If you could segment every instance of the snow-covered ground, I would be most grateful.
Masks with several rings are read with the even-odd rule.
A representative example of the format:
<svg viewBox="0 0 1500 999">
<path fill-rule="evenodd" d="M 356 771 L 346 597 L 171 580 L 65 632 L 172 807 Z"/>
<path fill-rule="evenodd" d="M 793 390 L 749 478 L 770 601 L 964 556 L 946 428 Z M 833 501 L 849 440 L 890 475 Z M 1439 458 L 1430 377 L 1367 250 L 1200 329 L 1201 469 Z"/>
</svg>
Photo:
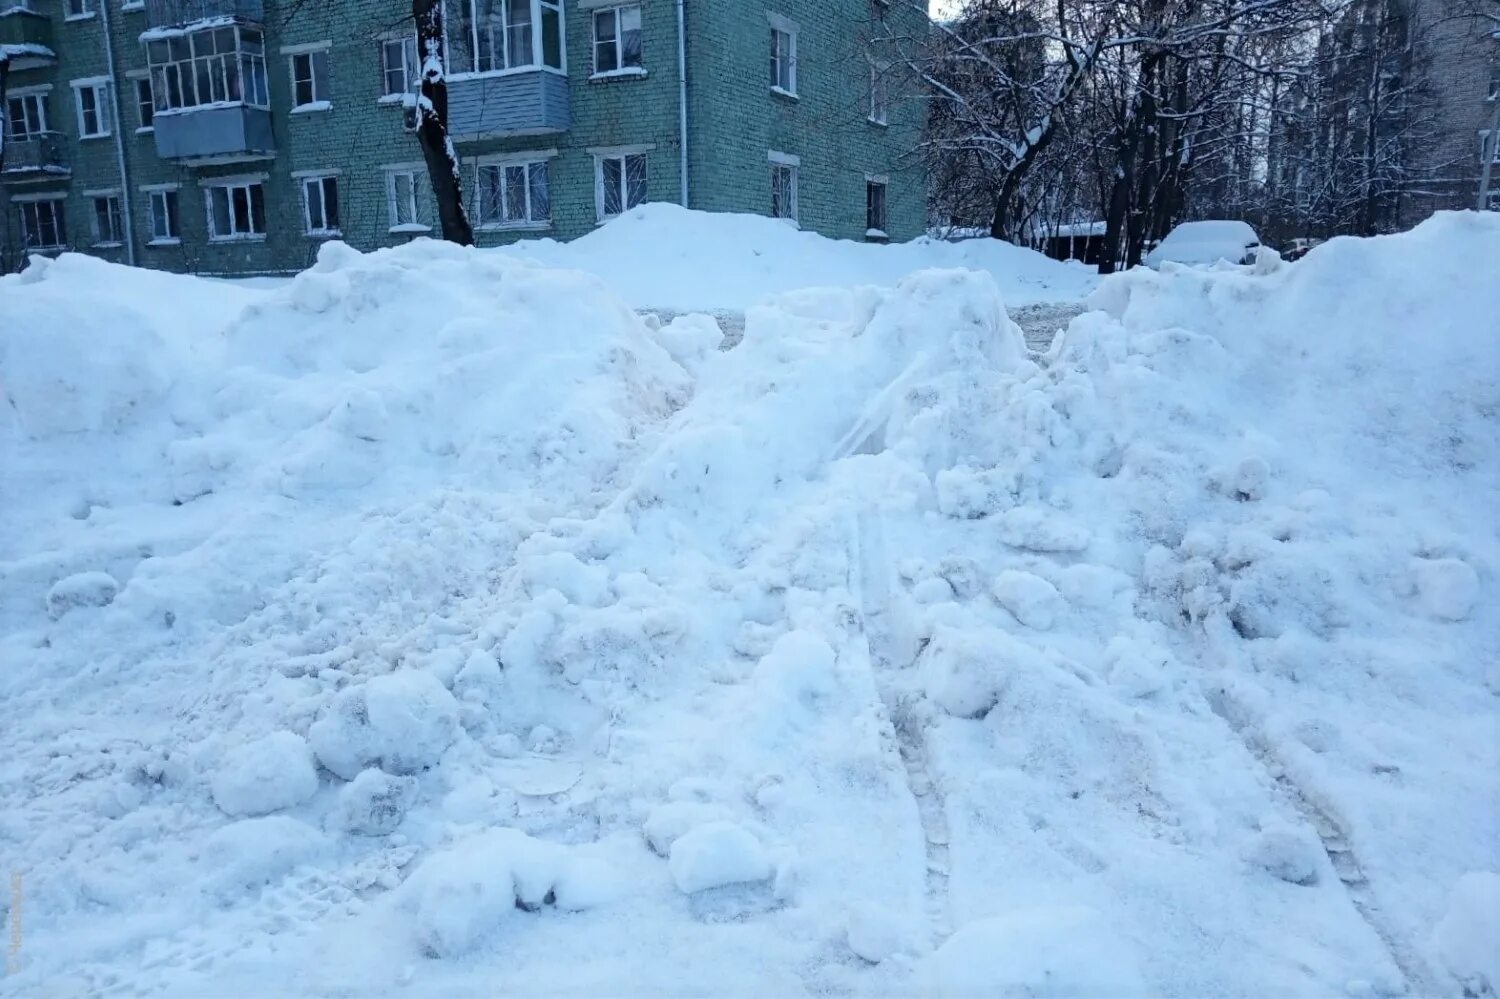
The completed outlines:
<svg viewBox="0 0 1500 999">
<path fill-rule="evenodd" d="M 1500 218 L 1452 213 L 1401 236 L 1328 242 L 1294 265 L 1134 272 L 1102 282 L 1014 248 L 835 244 L 779 228 L 809 259 L 759 259 L 745 222 L 653 211 L 570 246 L 472 252 L 430 242 L 364 256 L 331 244 L 313 269 L 279 287 L 247 287 L 123 269 L 74 255 L 0 281 L 0 845 L 11 950 L 0 992 L 17 995 L 1225 995 L 1482 995 L 1500 985 L 1500 614 L 1500 467 Z M 1045 355 L 1031 354 L 1006 308 L 1093 292 Z M 746 309 L 745 339 L 729 351 L 708 317 L 641 318 L 638 307 Z"/>
</svg>

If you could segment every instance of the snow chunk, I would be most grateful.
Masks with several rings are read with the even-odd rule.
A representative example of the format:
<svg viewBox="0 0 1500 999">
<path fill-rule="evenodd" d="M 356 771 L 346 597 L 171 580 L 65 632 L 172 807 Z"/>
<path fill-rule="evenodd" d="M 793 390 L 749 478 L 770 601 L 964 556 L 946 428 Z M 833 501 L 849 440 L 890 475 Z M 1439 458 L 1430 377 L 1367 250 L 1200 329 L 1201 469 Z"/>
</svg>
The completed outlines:
<svg viewBox="0 0 1500 999">
<path fill-rule="evenodd" d="M 660 856 L 668 856 L 674 843 L 693 828 L 709 822 L 726 818 L 727 813 L 717 805 L 693 801 L 675 801 L 659 805 L 652 810 L 643 826 L 643 832 L 650 848 Z"/>
<path fill-rule="evenodd" d="M 701 825 L 677 839 L 670 849 L 669 869 L 679 890 L 687 894 L 731 884 L 763 881 L 772 877 L 773 867 L 760 841 L 751 833 L 733 822 L 721 820 Z"/>
<path fill-rule="evenodd" d="M 314 796 L 319 783 L 309 746 L 301 736 L 288 731 L 277 731 L 227 752 L 211 783 L 214 801 L 222 811 L 231 816 L 260 816 L 299 804 Z"/>
<path fill-rule="evenodd" d="M 886 907 L 870 903 L 862 903 L 851 907 L 846 918 L 846 940 L 852 952 L 869 963 L 880 963 L 906 948 L 911 939 L 912 929 L 907 921 Z"/>
<path fill-rule="evenodd" d="M 1270 476 L 1269 464 L 1262 458 L 1251 456 L 1241 460 L 1233 466 L 1217 470 L 1210 475 L 1210 482 L 1217 491 L 1231 498 L 1243 501 L 1261 500 L 1265 495 Z"/>
<path fill-rule="evenodd" d="M 1278 825 L 1263 830 L 1250 845 L 1248 859 L 1277 878 L 1297 885 L 1312 885 L 1318 883 L 1323 857 L 1322 847 L 1312 834 L 1286 826 Z"/>
<path fill-rule="evenodd" d="M 415 898 L 415 930 L 418 941 L 429 954 L 443 958 L 462 955 L 520 910 L 531 911 L 550 904 L 576 912 L 602 904 L 616 895 L 617 887 L 610 871 L 601 864 L 578 856 L 569 848 L 533 838 L 513 829 L 498 829 L 471 838 L 429 859 L 410 879 L 408 890 Z"/>
<path fill-rule="evenodd" d="M 1479 588 L 1478 574 L 1467 562 L 1453 558 L 1414 559 L 1411 568 L 1420 602 L 1425 612 L 1435 618 L 1451 621 L 1460 621 L 1467 617 L 1478 600 Z"/>
<path fill-rule="evenodd" d="M 1121 999 L 1150 994 L 1135 957 L 1117 928 L 1109 926 L 1098 911 L 1081 905 L 1023 910 L 966 924 L 930 957 L 927 993 L 934 999 L 961 996 L 1011 997 L 1058 996 Z"/>
<path fill-rule="evenodd" d="M 940 625 L 922 656 L 925 683 L 928 694 L 943 710 L 958 717 L 973 718 L 982 716 L 995 706 L 1004 690 L 1011 672 L 1018 670 L 1041 671 L 1049 668 L 1048 662 L 1038 651 L 995 629 L 962 630 Z"/>
<path fill-rule="evenodd" d="M 209 875 L 210 884 L 225 898 L 246 889 L 257 889 L 276 882 L 298 867 L 313 861 L 326 851 L 330 843 L 323 834 L 308 824 L 283 816 L 269 816 L 233 822 L 216 831 L 207 841 L 201 859 Z"/>
<path fill-rule="evenodd" d="M 399 774 L 413 773 L 436 763 L 456 737 L 458 729 L 458 704 L 435 676 L 415 670 L 403 670 L 374 678 L 361 687 L 347 688 L 336 695 L 325 714 L 308 731 L 311 745 L 320 763 L 336 775 L 350 781 L 369 764 L 378 762 L 384 770 Z"/>
<path fill-rule="evenodd" d="M 1019 549 L 1040 552 L 1077 552 L 1086 549 L 1090 539 L 1088 531 L 1054 512 L 1036 507 L 1022 507 L 1004 511 L 998 518 L 999 535 L 1006 544 Z"/>
<path fill-rule="evenodd" d="M 1006 570 L 997 577 L 992 587 L 992 592 L 996 600 L 1023 624 L 1039 630 L 1049 630 L 1066 608 L 1066 604 L 1056 588 L 1049 582 L 1031 573 L 1015 570 Z"/>
<path fill-rule="evenodd" d="M 71 575 L 60 580 L 49 589 L 45 597 L 48 614 L 56 620 L 77 607 L 100 607 L 109 605 L 119 593 L 119 584 L 111 575 L 101 571 L 92 571 Z"/>
<path fill-rule="evenodd" d="M 1488 990 L 1500 990 L 1500 874 L 1489 871 L 1471 871 L 1460 877 L 1450 896 L 1447 910 L 1432 934 L 1434 948 L 1448 967 L 1464 983 L 1466 995 L 1483 995 Z"/>
<path fill-rule="evenodd" d="M 359 835 L 382 836 L 394 832 L 417 797 L 417 781 L 411 777 L 390 775 L 378 769 L 371 768 L 361 772 L 339 792 L 334 822 L 339 829 Z"/>
</svg>

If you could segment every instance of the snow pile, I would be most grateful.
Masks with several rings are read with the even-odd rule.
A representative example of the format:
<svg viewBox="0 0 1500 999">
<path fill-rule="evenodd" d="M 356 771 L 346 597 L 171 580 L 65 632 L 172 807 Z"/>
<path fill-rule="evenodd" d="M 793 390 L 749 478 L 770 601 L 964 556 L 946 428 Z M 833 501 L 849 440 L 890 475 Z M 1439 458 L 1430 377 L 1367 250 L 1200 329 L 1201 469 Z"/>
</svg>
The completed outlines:
<svg viewBox="0 0 1500 999">
<path fill-rule="evenodd" d="M 1093 270 L 1075 262 L 1058 262 L 1034 251 L 989 238 L 950 242 L 925 238 L 889 245 L 833 240 L 765 216 L 695 212 L 668 204 L 650 204 L 634 209 L 576 241 L 527 240 L 493 251 L 553 266 L 576 268 L 599 276 L 614 293 L 637 307 L 744 311 L 766 298 L 812 287 L 891 286 L 910 273 L 926 269 L 971 269 L 989 274 L 1011 305 L 1079 299 L 1099 281 Z"/>
<path fill-rule="evenodd" d="M 1292 266 L 1120 275 L 1042 359 L 1028 354 L 992 274 L 948 269 L 782 295 L 750 308 L 744 342 L 717 352 L 707 318 L 643 322 L 590 276 L 426 244 L 364 256 L 330 245 L 315 269 L 275 291 L 211 296 L 186 278 L 143 298 L 116 268 L 64 259 L 25 280 L 0 279 L 7 482 L 0 654 L 4 654 L 0 841 L 28 862 L 23 989 L 68 975 L 79 993 L 149 983 L 167 993 L 518 993 L 1068 995 L 1446 994 L 1493 985 L 1486 903 L 1500 859 L 1493 783 L 1500 642 L 1490 598 L 1500 562 L 1496 355 L 1476 317 L 1500 314 L 1498 220 L 1448 215 L 1399 238 L 1328 243 Z M 121 311 L 134 325 L 78 380 L 10 319 L 67 307 L 78 347 Z M 634 226 L 687 224 L 651 211 L 595 234 L 601 246 Z M 81 400 L 61 422 L 42 413 L 52 398 Z"/>
</svg>

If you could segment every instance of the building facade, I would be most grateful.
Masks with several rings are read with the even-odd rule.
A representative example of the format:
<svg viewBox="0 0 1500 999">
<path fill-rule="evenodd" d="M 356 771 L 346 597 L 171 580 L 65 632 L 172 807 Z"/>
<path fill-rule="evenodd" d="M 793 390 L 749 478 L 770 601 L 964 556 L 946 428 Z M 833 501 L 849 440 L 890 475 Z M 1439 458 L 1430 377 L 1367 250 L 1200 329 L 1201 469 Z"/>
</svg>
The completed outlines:
<svg viewBox="0 0 1500 999">
<path fill-rule="evenodd" d="M 4 103 L 7 138 L 0 180 L 5 219 L 0 236 L 0 269 L 15 270 L 29 253 L 75 250 L 151 267 L 211 274 L 286 273 L 310 265 L 321 242 L 337 237 L 363 250 L 396 244 L 435 231 L 435 212 L 411 113 L 417 58 L 409 0 L 4 0 L 0 38 L 11 58 Z M 906 4 L 878 0 L 446 0 L 450 127 L 463 164 L 465 196 L 480 246 L 539 236 L 572 239 L 644 201 L 669 201 L 702 210 L 765 213 L 835 238 L 902 240 L 922 232 L 927 192 L 914 157 L 926 112 L 915 88 L 883 46 L 926 32 L 925 19 Z"/>
</svg>

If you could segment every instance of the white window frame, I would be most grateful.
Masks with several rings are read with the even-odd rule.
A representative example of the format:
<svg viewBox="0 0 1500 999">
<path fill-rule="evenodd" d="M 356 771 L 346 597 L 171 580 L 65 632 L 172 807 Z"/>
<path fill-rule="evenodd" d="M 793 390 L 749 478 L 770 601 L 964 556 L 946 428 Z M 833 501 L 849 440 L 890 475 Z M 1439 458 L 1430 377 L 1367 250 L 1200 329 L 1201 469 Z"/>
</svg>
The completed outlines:
<svg viewBox="0 0 1500 999">
<path fill-rule="evenodd" d="M 193 30 L 183 34 L 145 40 L 157 117 L 172 113 L 189 112 L 204 106 L 239 105 L 265 110 L 270 108 L 270 90 L 265 31 L 242 23 Z M 233 40 L 233 48 L 220 51 L 217 46 L 226 32 Z M 209 79 L 209 94 L 200 94 L 197 87 L 201 74 Z M 237 97 L 230 97 L 231 90 L 239 92 Z"/>
<path fill-rule="evenodd" d="M 451 31 L 457 25 L 467 24 L 469 29 L 468 56 L 472 63 L 469 67 L 449 75 L 449 80 L 527 72 L 546 71 L 566 76 L 568 71 L 567 34 L 567 14 L 562 0 L 483 0 L 501 6 L 502 14 L 496 27 L 481 29 L 478 5 L 479 0 L 456 0 L 467 11 L 464 17 L 449 17 L 446 21 Z M 513 19 L 510 12 L 518 6 L 527 8 L 529 17 L 530 51 L 522 63 L 511 50 L 512 34 L 522 23 Z M 545 65 L 543 23 L 549 10 L 555 16 L 558 29 L 558 66 Z M 486 46 L 480 46 L 481 36 L 486 40 Z M 482 60 L 480 51 L 485 51 L 488 55 Z"/>
<path fill-rule="evenodd" d="M 338 189 L 341 172 L 336 170 L 325 170 L 312 172 L 299 172 L 292 175 L 299 185 L 302 203 L 305 235 L 319 238 L 342 236 L 342 201 Z M 334 186 L 334 196 L 340 217 L 337 225 L 328 226 L 327 197 L 327 184 L 331 180 Z M 314 219 L 309 189 L 314 184 L 319 185 L 320 219 Z M 323 225 L 314 225 L 320 221 Z"/>
<path fill-rule="evenodd" d="M 644 44 L 645 36 L 642 3 L 611 3 L 589 9 L 593 78 L 597 79 L 621 76 L 639 76 L 647 74 L 644 64 Z M 636 30 L 641 36 L 640 62 L 633 66 L 625 66 L 624 61 L 625 51 L 623 41 L 624 36 L 623 17 L 627 11 L 633 11 L 638 24 Z M 615 36 L 610 43 L 602 43 L 599 36 L 599 20 L 602 15 L 611 15 L 614 19 Z M 615 52 L 615 69 L 601 70 L 599 56 L 603 44 L 612 44 Z"/>
<path fill-rule="evenodd" d="M 390 102 L 397 100 L 414 91 L 420 66 L 420 59 L 417 49 L 417 38 L 413 33 L 396 37 L 388 37 L 381 39 L 382 101 Z M 402 57 L 401 69 L 404 82 L 400 90 L 389 90 L 390 73 L 395 69 L 389 58 L 391 46 L 399 45 Z"/>
<path fill-rule="evenodd" d="M 545 230 L 551 228 L 553 206 L 550 161 L 557 156 L 557 150 L 540 151 L 481 157 L 476 161 L 473 179 L 475 229 L 485 231 Z M 524 171 L 524 218 L 517 219 L 506 218 L 510 180 L 507 170 L 521 167 Z M 485 211 L 485 186 L 481 180 L 486 170 L 499 170 L 500 189 L 498 195 L 499 217 L 488 221 Z M 533 167 L 542 167 L 546 187 L 548 210 L 546 218 L 535 218 Z"/>
<path fill-rule="evenodd" d="M 870 68 L 870 107 L 868 119 L 873 124 L 884 126 L 889 125 L 890 103 L 887 74 L 890 68 L 889 64 L 872 60 Z"/>
<path fill-rule="evenodd" d="M 776 69 L 776 74 L 770 84 L 771 92 L 794 98 L 798 96 L 798 50 L 799 28 L 796 22 L 780 14 L 767 12 L 771 45 L 770 58 Z M 787 38 L 786 53 L 783 57 L 780 41 L 781 36 Z M 786 68 L 787 87 L 781 86 L 783 63 Z"/>
<path fill-rule="evenodd" d="M 211 243 L 251 242 L 264 241 L 267 237 L 269 215 L 265 173 L 251 176 L 206 179 L 200 182 L 204 192 L 208 238 Z M 213 192 L 221 189 L 227 190 L 226 198 L 227 218 L 230 228 L 228 233 L 215 232 Z M 248 228 L 240 229 L 234 217 L 234 191 L 245 191 Z M 254 228 L 254 204 L 253 189 L 258 187 L 261 193 L 261 213 L 262 231 L 257 232 Z"/>
<path fill-rule="evenodd" d="M 800 227 L 800 157 L 770 150 L 768 157 L 772 194 L 771 217 Z M 790 214 L 775 215 L 778 175 L 786 171 L 789 175 Z"/>
<path fill-rule="evenodd" d="M 298 114 L 330 110 L 332 106 L 331 91 L 331 40 L 313 43 L 282 47 L 280 51 L 287 59 L 292 105 L 289 113 Z M 297 92 L 301 78 L 298 72 L 298 60 L 306 60 L 311 97 L 309 101 L 297 101 Z M 318 68 L 318 56 L 322 56 L 322 73 Z"/>
<path fill-rule="evenodd" d="M 49 131 L 48 102 L 49 88 L 12 89 L 6 96 L 3 121 L 0 121 L 0 128 L 5 128 L 5 136 L 10 139 L 19 140 L 35 137 Z M 23 134 L 16 134 L 11 131 L 11 121 L 10 106 L 12 101 L 21 103 L 23 119 L 37 119 L 25 121 L 27 131 Z"/>
<path fill-rule="evenodd" d="M 1500 165 L 1500 140 L 1490 144 L 1490 129 L 1483 129 L 1478 132 L 1479 148 L 1478 152 L 1479 162 L 1482 167 L 1487 151 L 1493 164 Z"/>
<path fill-rule="evenodd" d="M 135 102 L 138 124 L 135 130 L 137 134 L 146 134 L 154 131 L 155 102 L 154 93 L 151 88 L 150 71 L 141 70 L 127 72 L 126 79 L 131 83 L 131 94 Z M 150 117 L 146 116 L 149 107 Z"/>
<path fill-rule="evenodd" d="M 64 21 L 79 21 L 94 18 L 97 13 L 94 7 L 94 0 L 65 0 L 64 6 L 65 16 Z"/>
<path fill-rule="evenodd" d="M 650 168 L 650 155 L 655 148 L 654 143 L 630 146 L 610 147 L 592 147 L 587 150 L 594 158 L 596 224 L 603 224 L 647 202 L 650 196 L 649 174 Z M 606 214 L 604 167 L 605 161 L 620 160 L 620 201 L 621 209 L 620 213 Z M 641 199 L 634 205 L 629 204 L 629 159 L 640 156 L 644 161 L 644 179 Z"/>
<path fill-rule="evenodd" d="M 866 238 L 889 239 L 889 212 L 890 178 L 886 175 L 866 174 L 867 202 L 867 223 Z M 869 210 L 869 188 L 876 185 L 883 189 L 881 209 L 883 217 L 880 219 L 881 225 L 877 226 L 870 225 Z"/>
<path fill-rule="evenodd" d="M 65 206 L 66 196 L 62 194 L 15 196 L 11 200 L 17 205 L 20 221 L 23 248 L 28 251 L 38 251 L 43 252 L 63 249 L 67 248 L 66 215 Z M 30 210 L 34 216 L 42 203 L 47 204 L 57 242 L 45 244 L 31 242 L 31 227 L 28 223 L 27 211 Z M 34 220 L 40 228 L 39 217 Z"/>
<path fill-rule="evenodd" d="M 111 117 L 108 87 L 110 82 L 107 76 L 70 81 L 70 85 L 73 89 L 78 136 L 80 140 L 86 139 L 107 138 L 113 135 L 114 124 Z M 95 124 L 100 128 L 94 131 L 86 131 L 86 114 L 83 95 L 87 91 L 93 95 Z"/>
<path fill-rule="evenodd" d="M 89 200 L 92 247 L 104 249 L 123 247 L 124 237 L 124 223 L 119 190 L 93 190 L 83 192 Z M 100 201 L 105 202 L 105 217 L 109 227 L 113 231 L 106 232 L 100 224 Z"/>
<path fill-rule="evenodd" d="M 150 238 L 146 245 L 151 247 L 172 246 L 181 244 L 181 207 L 180 186 L 175 184 L 147 186 L 141 189 L 147 194 Z M 161 232 L 157 226 L 157 206 L 159 198 L 162 206 L 162 218 L 166 221 L 168 230 L 172 230 L 175 221 L 175 231 Z M 171 210 L 174 201 L 176 211 Z"/>
<path fill-rule="evenodd" d="M 388 232 L 418 234 L 432 231 L 432 226 L 422 220 L 423 203 L 419 193 L 427 177 L 425 164 L 395 164 L 384 167 L 390 226 Z M 400 221 L 397 177 L 410 177 L 410 189 L 408 195 L 409 221 Z"/>
</svg>

